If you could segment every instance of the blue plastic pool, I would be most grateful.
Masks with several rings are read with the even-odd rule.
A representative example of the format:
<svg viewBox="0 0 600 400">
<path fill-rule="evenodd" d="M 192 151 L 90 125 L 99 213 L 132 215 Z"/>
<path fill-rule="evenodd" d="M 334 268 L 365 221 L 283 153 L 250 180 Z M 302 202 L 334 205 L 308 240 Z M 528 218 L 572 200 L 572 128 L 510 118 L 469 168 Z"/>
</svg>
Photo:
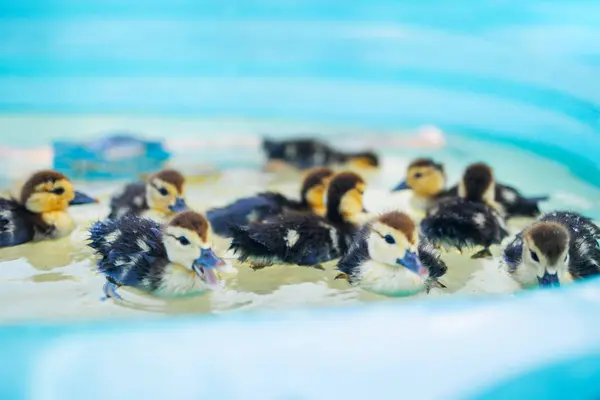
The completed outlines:
<svg viewBox="0 0 600 400">
<path fill-rule="evenodd" d="M 59 132 L 50 122 L 44 131 L 29 129 L 26 121 L 41 115 L 49 119 L 84 115 L 153 116 L 183 120 L 190 118 L 290 121 L 377 128 L 434 124 L 461 137 L 515 146 L 563 164 L 578 178 L 600 187 L 600 4 L 592 1 L 466 1 L 452 4 L 438 0 L 399 2 L 389 0 L 351 1 L 158 1 L 7 0 L 0 5 L 0 123 L 2 146 L 32 146 L 57 136 L 76 137 L 97 133 L 89 127 L 62 125 Z M 175 398 L 366 398 L 599 398 L 600 392 L 600 282 L 596 280 L 559 290 L 525 293 L 505 299 L 424 301 L 371 305 L 348 309 L 299 310 L 146 321 L 2 325 L 0 329 L 0 397 L 42 399 L 165 398 L 176 392 Z"/>
</svg>

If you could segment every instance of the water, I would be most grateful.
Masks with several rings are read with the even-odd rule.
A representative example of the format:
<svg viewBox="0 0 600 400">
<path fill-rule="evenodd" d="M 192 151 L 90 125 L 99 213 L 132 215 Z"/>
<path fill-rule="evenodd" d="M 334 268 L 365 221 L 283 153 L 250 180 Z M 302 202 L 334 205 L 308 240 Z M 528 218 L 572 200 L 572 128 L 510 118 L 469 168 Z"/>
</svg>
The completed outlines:
<svg viewBox="0 0 600 400">
<path fill-rule="evenodd" d="M 239 264 L 237 274 L 229 276 L 221 290 L 194 297 L 174 299 L 160 299 L 129 288 L 120 290 L 126 302 L 100 301 L 104 279 L 93 271 L 94 255 L 85 245 L 86 228 L 92 222 L 105 216 L 109 197 L 121 184 L 80 183 L 82 188 L 101 198 L 102 204 L 71 209 L 79 225 L 78 229 L 68 238 L 0 250 L 0 320 L 44 319 L 88 319 L 122 317 L 144 317 L 174 314 L 220 313 L 257 309 L 354 304 L 375 301 L 409 301 L 411 298 L 391 299 L 351 287 L 344 281 L 335 280 L 335 262 L 325 264 L 326 272 L 303 267 L 277 266 L 256 271 Z M 543 205 L 544 210 L 560 208 L 576 210 L 596 219 L 600 219 L 600 189 L 577 179 L 567 168 L 551 160 L 538 158 L 522 150 L 450 136 L 444 148 L 389 148 L 384 153 L 382 167 L 379 172 L 364 174 L 369 184 L 365 197 L 366 207 L 375 212 L 404 207 L 408 199 L 405 193 L 392 196 L 387 191 L 401 179 L 409 161 L 416 156 L 429 155 L 445 163 L 450 183 L 456 181 L 465 165 L 473 161 L 485 160 L 494 167 L 499 181 L 515 185 L 530 195 L 550 194 L 552 200 Z M 259 171 L 260 155 L 254 150 L 248 162 L 255 167 L 228 169 L 220 174 L 195 180 L 188 188 L 188 202 L 194 208 L 201 211 L 265 189 L 277 190 L 295 198 L 299 190 L 299 174 L 269 175 Z M 519 289 L 499 268 L 498 260 L 472 262 L 453 254 L 447 254 L 446 259 L 452 272 L 444 279 L 449 291 L 432 293 L 431 296 L 444 296 L 453 293 L 471 294 L 494 293 L 511 293 Z M 225 254 L 227 241 L 215 239 L 215 243 L 221 254 Z M 205 162 L 206 150 L 197 150 L 194 155 Z M 189 161 L 196 159 L 182 152 L 177 159 Z M 344 139 L 339 145 L 361 139 L 360 135 Z M 515 233 L 519 226 L 512 226 Z"/>
</svg>

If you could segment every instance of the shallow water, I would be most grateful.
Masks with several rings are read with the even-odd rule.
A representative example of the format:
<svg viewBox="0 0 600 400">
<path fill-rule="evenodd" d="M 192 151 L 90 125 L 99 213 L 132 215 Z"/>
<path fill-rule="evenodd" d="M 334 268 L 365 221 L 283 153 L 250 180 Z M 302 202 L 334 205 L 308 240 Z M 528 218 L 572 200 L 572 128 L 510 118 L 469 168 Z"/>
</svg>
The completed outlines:
<svg viewBox="0 0 600 400">
<path fill-rule="evenodd" d="M 0 250 L 0 319 L 5 320 L 32 319 L 83 319 L 113 317 L 157 316 L 164 314 L 217 313 L 256 309 L 347 304 L 375 301 L 407 301 L 411 298 L 391 299 L 351 287 L 344 281 L 334 280 L 335 261 L 325 265 L 326 271 L 290 266 L 276 266 L 255 271 L 244 265 L 237 265 L 237 274 L 228 276 L 222 289 L 194 297 L 171 299 L 156 298 L 132 289 L 120 289 L 124 302 L 100 301 L 104 279 L 93 271 L 94 255 L 85 245 L 88 224 L 104 217 L 108 211 L 106 204 L 109 197 L 121 184 L 80 183 L 79 187 L 101 198 L 102 205 L 76 207 L 71 210 L 80 227 L 68 238 Z M 444 149 L 392 151 L 385 153 L 381 170 L 364 174 L 369 184 L 365 197 L 365 206 L 373 212 L 406 207 L 409 193 L 390 195 L 387 190 L 401 179 L 407 164 L 415 156 L 430 155 L 445 163 L 450 182 L 455 182 L 465 165 L 471 161 L 485 160 L 494 166 L 498 181 L 514 184 L 529 195 L 551 194 L 552 200 L 542 206 L 545 211 L 557 208 L 577 210 L 596 219 L 600 218 L 600 189 L 577 179 L 565 167 L 551 161 L 538 158 L 517 149 L 460 139 L 452 137 Z M 199 179 L 188 187 L 187 200 L 193 208 L 202 211 L 209 207 L 225 204 L 241 196 L 250 195 L 260 190 L 271 189 L 296 197 L 299 189 L 299 174 L 271 175 L 247 168 L 227 170 L 219 175 Z M 442 281 L 448 286 L 448 290 L 434 292 L 429 296 L 442 296 L 454 293 L 478 294 L 485 293 L 512 293 L 519 287 L 499 268 L 499 260 L 474 261 L 450 252 L 445 257 L 451 271 Z M 221 254 L 226 255 L 227 241 L 214 239 Z"/>
</svg>

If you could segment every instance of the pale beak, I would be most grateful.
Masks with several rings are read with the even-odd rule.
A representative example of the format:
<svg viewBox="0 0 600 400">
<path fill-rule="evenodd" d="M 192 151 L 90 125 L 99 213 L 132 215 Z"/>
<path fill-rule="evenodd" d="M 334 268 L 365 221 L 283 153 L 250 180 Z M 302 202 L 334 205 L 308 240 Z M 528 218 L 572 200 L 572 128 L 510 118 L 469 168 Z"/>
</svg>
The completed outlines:
<svg viewBox="0 0 600 400">
<path fill-rule="evenodd" d="M 169 206 L 169 209 L 173 212 L 180 212 L 185 211 L 189 208 L 188 207 L 184 198 L 180 197 L 178 197 L 175 202 L 175 203 Z"/>
<path fill-rule="evenodd" d="M 404 190 L 410 189 L 410 187 L 407 182 L 406 180 L 401 182 L 393 189 L 392 188 L 392 192 Z"/>
<path fill-rule="evenodd" d="M 74 191 L 75 196 L 74 198 L 69 204 L 70 206 L 79 205 L 91 204 L 98 203 L 98 200 L 89 196 L 88 195 L 78 191 Z"/>
<path fill-rule="evenodd" d="M 427 268 L 423 266 L 416 253 L 411 251 L 407 250 L 403 258 L 397 259 L 396 263 L 405 267 L 411 271 L 419 275 L 424 276 L 428 276 L 429 272 Z"/>
<path fill-rule="evenodd" d="M 215 272 L 216 268 L 224 267 L 226 265 L 224 261 L 220 258 L 216 256 L 212 249 L 209 248 L 205 249 L 201 250 L 200 258 L 196 259 L 192 267 L 195 272 L 209 285 L 216 285 L 218 282 Z"/>
</svg>

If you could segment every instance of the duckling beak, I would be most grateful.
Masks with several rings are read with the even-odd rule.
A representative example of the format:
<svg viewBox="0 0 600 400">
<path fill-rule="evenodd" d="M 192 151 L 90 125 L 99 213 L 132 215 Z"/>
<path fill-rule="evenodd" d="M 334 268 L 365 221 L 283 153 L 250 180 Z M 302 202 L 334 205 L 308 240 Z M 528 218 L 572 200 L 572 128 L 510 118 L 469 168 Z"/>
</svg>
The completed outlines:
<svg viewBox="0 0 600 400">
<path fill-rule="evenodd" d="M 224 261 L 220 258 L 216 256 L 212 249 L 207 248 L 201 250 L 200 258 L 196 259 L 193 265 L 193 269 L 207 284 L 212 285 L 216 285 L 218 281 L 215 272 L 215 268 L 219 268 L 226 265 Z"/>
<path fill-rule="evenodd" d="M 547 201 L 549 200 L 550 196 L 546 195 L 545 196 L 531 197 L 523 199 L 526 203 L 531 204 L 536 204 L 540 202 Z"/>
<path fill-rule="evenodd" d="M 425 276 L 429 274 L 429 272 L 427 268 L 423 266 L 419 259 L 417 253 L 407 250 L 403 258 L 396 259 L 397 264 L 401 265 L 412 271 L 418 275 Z"/>
<path fill-rule="evenodd" d="M 410 189 L 410 188 L 406 180 L 405 180 L 401 182 L 393 189 L 392 188 L 392 192 L 404 190 Z"/>
<path fill-rule="evenodd" d="M 185 211 L 189 208 L 188 207 L 184 198 L 180 197 L 178 197 L 173 205 L 169 205 L 169 209 L 173 212 L 180 212 Z"/>
<path fill-rule="evenodd" d="M 69 204 L 70 206 L 81 205 L 98 203 L 98 200 L 87 195 L 87 194 L 77 191 L 74 192 L 75 197 L 74 198 Z"/>
<path fill-rule="evenodd" d="M 538 277 L 539 286 L 542 287 L 546 288 L 551 287 L 560 287 L 560 281 L 559 283 L 558 273 L 550 274 L 546 269 L 542 277 Z"/>
</svg>

